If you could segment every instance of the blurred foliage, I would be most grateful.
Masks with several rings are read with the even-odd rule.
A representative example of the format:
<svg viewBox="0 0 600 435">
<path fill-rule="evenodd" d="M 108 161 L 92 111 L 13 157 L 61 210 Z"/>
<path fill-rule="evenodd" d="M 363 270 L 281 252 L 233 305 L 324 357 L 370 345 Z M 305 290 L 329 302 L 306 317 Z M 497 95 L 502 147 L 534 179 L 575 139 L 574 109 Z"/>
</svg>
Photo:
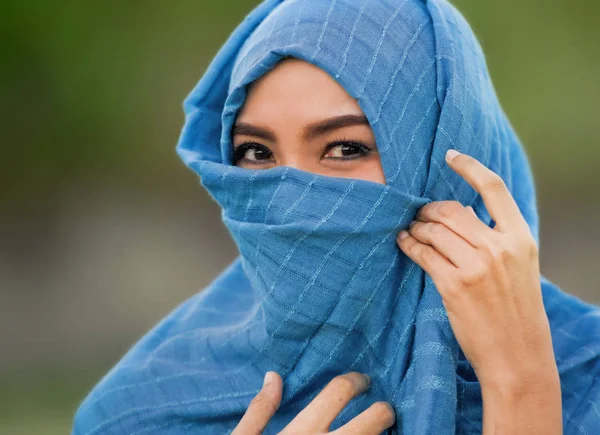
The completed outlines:
<svg viewBox="0 0 600 435">
<path fill-rule="evenodd" d="M 254 5 L 256 0 L 147 2 L 135 1 L 88 2 L 36 0 L 4 0 L 0 8 L 0 117 L 2 125 L 3 151 L 0 196 L 3 200 L 50 199 L 61 186 L 90 178 L 110 179 L 119 183 L 151 187 L 172 186 L 180 193 L 197 188 L 192 177 L 179 162 L 173 150 L 183 121 L 181 103 L 231 30 Z M 600 62 L 598 52 L 600 3 L 589 0 L 504 0 L 500 1 L 456 0 L 482 42 L 500 98 L 531 156 L 542 193 L 584 195 L 600 177 L 594 165 L 600 156 L 597 133 Z"/>
<path fill-rule="evenodd" d="M 78 373 L 72 370 L 68 372 L 57 370 L 45 370 L 33 373 L 5 373 L 0 378 L 0 433 L 8 435 L 30 435 L 34 434 L 55 435 L 63 435 L 70 432 L 73 416 L 77 406 L 91 386 L 97 379 L 89 373 L 90 367 L 86 373 Z"/>
<path fill-rule="evenodd" d="M 126 183 L 158 185 L 174 183 L 173 178 L 185 174 L 173 150 L 183 119 L 180 102 L 198 79 L 219 46 L 252 5 L 253 1 L 203 2 L 169 2 L 115 1 L 89 2 L 34 0 L 4 0 L 0 9 L 0 50 L 2 57 L 0 72 L 0 114 L 4 139 L 0 195 L 17 197 L 22 195 L 51 196 L 54 189 L 82 178 L 116 178 Z"/>
</svg>

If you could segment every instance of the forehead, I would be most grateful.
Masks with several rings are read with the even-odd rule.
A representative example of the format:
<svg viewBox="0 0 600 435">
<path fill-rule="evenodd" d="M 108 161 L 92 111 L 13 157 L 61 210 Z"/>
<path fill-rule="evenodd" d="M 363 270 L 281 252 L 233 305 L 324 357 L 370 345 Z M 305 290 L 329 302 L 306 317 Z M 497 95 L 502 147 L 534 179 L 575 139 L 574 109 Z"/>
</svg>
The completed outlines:
<svg viewBox="0 0 600 435">
<path fill-rule="evenodd" d="M 341 85 L 322 69 L 306 61 L 294 58 L 288 58 L 279 62 L 267 73 L 249 85 L 246 98 L 239 114 L 239 118 L 251 116 L 251 112 L 262 112 L 266 115 L 273 115 L 287 111 L 296 112 L 309 112 L 316 118 L 325 116 L 329 117 L 344 114 L 362 114 L 362 111 L 356 99 L 352 98 Z"/>
</svg>

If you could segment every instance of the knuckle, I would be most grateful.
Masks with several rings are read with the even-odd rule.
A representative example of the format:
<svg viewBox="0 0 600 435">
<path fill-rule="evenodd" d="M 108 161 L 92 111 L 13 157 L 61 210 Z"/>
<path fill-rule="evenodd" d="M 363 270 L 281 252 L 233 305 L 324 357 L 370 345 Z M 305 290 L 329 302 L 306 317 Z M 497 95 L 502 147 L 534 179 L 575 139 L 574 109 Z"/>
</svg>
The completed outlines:
<svg viewBox="0 0 600 435">
<path fill-rule="evenodd" d="M 461 275 L 460 280 L 463 285 L 467 287 L 472 287 L 477 285 L 481 283 L 485 280 L 488 275 L 488 267 L 484 261 L 478 261 L 471 267 L 469 271 Z"/>
<path fill-rule="evenodd" d="M 506 242 L 506 255 L 507 259 L 536 259 L 539 255 L 539 249 L 537 243 L 533 237 L 534 236 L 527 236 L 518 240 Z"/>
<path fill-rule="evenodd" d="M 489 267 L 495 264 L 503 263 L 512 253 L 503 246 L 491 245 L 486 246 L 483 252 L 484 254 L 482 258 L 482 262 Z"/>
<path fill-rule="evenodd" d="M 437 234 L 441 233 L 444 229 L 444 225 L 443 225 L 439 223 L 433 223 L 429 224 L 429 232 L 432 234 Z"/>
<path fill-rule="evenodd" d="M 432 260 L 433 254 L 433 253 L 432 249 L 426 246 L 420 246 L 421 257 L 428 262 Z"/>
<path fill-rule="evenodd" d="M 422 259 L 424 256 L 424 247 L 423 245 L 419 243 L 415 243 L 411 248 L 411 253 L 414 257 L 418 259 Z"/>
<path fill-rule="evenodd" d="M 532 258 L 537 259 L 539 256 L 539 248 L 536 242 L 532 238 L 532 241 L 529 246 L 528 249 L 529 258 Z"/>
<path fill-rule="evenodd" d="M 432 222 L 416 222 L 411 229 L 412 234 L 416 237 L 422 239 L 427 240 L 433 235 L 439 233 L 442 229 L 443 225 L 438 223 Z"/>
<path fill-rule="evenodd" d="M 492 173 L 481 182 L 480 187 L 481 191 L 485 191 L 494 193 L 501 192 L 506 190 L 506 186 L 502 178 L 496 174 Z"/>
<path fill-rule="evenodd" d="M 456 278 L 446 283 L 443 287 L 442 297 L 445 303 L 447 302 L 451 302 L 457 299 L 460 295 L 460 286 L 456 284 Z"/>
<path fill-rule="evenodd" d="M 410 232 L 414 234 L 417 234 L 421 233 L 423 229 L 425 224 L 424 223 L 419 221 L 415 221 L 411 226 L 410 228 Z"/>
<path fill-rule="evenodd" d="M 451 219 L 455 218 L 462 213 L 464 207 L 460 203 L 456 201 L 444 201 L 439 204 L 438 209 L 440 216 L 447 219 Z"/>
<path fill-rule="evenodd" d="M 436 257 L 434 249 L 427 246 L 421 246 L 421 251 L 420 256 L 422 260 L 425 265 L 430 265 L 434 262 Z"/>
<path fill-rule="evenodd" d="M 539 249 L 537 244 L 533 236 L 528 236 L 522 239 L 520 243 L 519 250 L 526 254 L 528 258 L 537 257 L 539 253 Z"/>
<path fill-rule="evenodd" d="M 487 239 L 484 239 L 483 244 L 478 251 L 480 259 L 483 261 L 489 266 L 505 263 L 509 259 L 512 254 L 510 247 L 511 242 L 505 235 L 499 234 Z"/>
</svg>

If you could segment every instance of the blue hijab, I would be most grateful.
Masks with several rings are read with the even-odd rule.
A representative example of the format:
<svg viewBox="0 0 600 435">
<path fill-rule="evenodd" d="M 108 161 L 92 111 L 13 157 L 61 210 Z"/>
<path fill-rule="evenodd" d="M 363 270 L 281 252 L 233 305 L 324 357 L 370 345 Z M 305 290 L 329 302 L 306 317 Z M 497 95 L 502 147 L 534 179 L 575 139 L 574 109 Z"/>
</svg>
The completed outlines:
<svg viewBox="0 0 600 435">
<path fill-rule="evenodd" d="M 396 248 L 395 235 L 410 224 L 417 210 L 429 201 L 456 200 L 471 206 L 485 223 L 493 224 L 478 194 L 444 164 L 444 155 L 450 147 L 475 157 L 503 177 L 537 240 L 538 226 L 535 193 L 527 158 L 496 97 L 479 44 L 462 16 L 444 0 L 266 0 L 248 15 L 228 39 L 185 102 L 186 121 L 176 150 L 222 208 L 222 217 L 238 247 L 241 256 L 206 289 L 182 304 L 139 341 L 90 393 L 76 413 L 74 435 L 167 433 L 224 434 L 234 429 L 270 369 L 284 377 L 284 395 L 280 409 L 265 431 L 276 434 L 336 375 L 353 370 L 370 374 L 372 389 L 351 402 L 333 423 L 332 429 L 344 424 L 377 400 L 390 401 L 396 412 L 395 434 L 481 434 L 482 402 L 479 382 L 454 337 L 440 297 L 431 279 Z M 303 59 L 328 72 L 360 104 L 375 133 L 387 184 L 326 177 L 285 167 L 255 171 L 232 166 L 231 129 L 250 84 L 287 56 Z M 565 434 L 596 434 L 600 423 L 600 311 L 564 293 L 543 279 L 543 294 L 562 383 Z"/>
</svg>

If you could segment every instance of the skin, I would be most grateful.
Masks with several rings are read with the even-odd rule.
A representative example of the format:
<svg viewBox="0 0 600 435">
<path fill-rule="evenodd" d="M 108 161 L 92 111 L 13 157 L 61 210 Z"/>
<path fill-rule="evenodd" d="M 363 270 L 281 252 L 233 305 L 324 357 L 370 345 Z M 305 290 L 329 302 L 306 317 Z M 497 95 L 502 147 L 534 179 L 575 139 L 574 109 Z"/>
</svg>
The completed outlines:
<svg viewBox="0 0 600 435">
<path fill-rule="evenodd" d="M 328 176 L 360 179 L 385 184 L 385 179 L 373 132 L 357 101 L 348 95 L 344 89 L 325 72 L 312 64 L 296 59 L 288 59 L 281 62 L 272 70 L 251 85 L 245 102 L 237 118 L 233 131 L 234 163 L 241 167 L 252 169 L 266 169 L 278 166 L 288 166 L 309 172 Z"/>
<path fill-rule="evenodd" d="M 393 425 L 395 418 L 394 413 L 390 405 L 384 402 L 376 402 L 345 425 L 334 431 L 330 432 L 328 428 L 337 416 L 353 398 L 367 391 L 370 386 L 369 376 L 355 372 L 351 372 L 334 378 L 315 398 L 311 403 L 292 420 L 279 435 L 292 435 L 296 434 L 311 435 L 321 434 L 352 435 L 360 434 L 369 435 L 377 435 Z M 252 401 L 246 413 L 231 435 L 257 435 L 262 434 L 270 419 L 276 411 L 281 401 L 283 384 L 281 377 L 273 372 L 267 372 L 262 390 Z"/>
<path fill-rule="evenodd" d="M 471 157 L 449 150 L 446 163 L 480 193 L 496 225 L 493 229 L 478 219 L 472 209 L 454 201 L 433 202 L 420 209 L 409 229 L 398 233 L 397 242 L 400 249 L 432 278 L 443 300 L 454 334 L 480 381 L 483 400 L 483 435 L 537 434 L 551 435 L 563 433 L 560 382 L 554 356 L 549 325 L 542 299 L 537 245 L 517 205 L 500 177 Z M 234 164 L 248 169 L 267 169 L 282 165 L 327 176 L 352 178 L 386 184 L 373 133 L 357 102 L 323 70 L 301 60 L 290 59 L 283 61 L 251 86 L 233 132 Z M 349 401 L 368 387 L 356 380 L 359 374 L 348 374 L 334 379 L 313 402 L 299 414 L 283 433 L 328 434 L 329 425 Z M 282 386 L 280 376 L 273 374 L 252 403 L 234 434 L 260 434 L 279 405 Z M 362 434 L 379 433 L 394 423 L 382 408 L 391 409 L 384 404 L 375 404 L 335 434 Z"/>
</svg>

